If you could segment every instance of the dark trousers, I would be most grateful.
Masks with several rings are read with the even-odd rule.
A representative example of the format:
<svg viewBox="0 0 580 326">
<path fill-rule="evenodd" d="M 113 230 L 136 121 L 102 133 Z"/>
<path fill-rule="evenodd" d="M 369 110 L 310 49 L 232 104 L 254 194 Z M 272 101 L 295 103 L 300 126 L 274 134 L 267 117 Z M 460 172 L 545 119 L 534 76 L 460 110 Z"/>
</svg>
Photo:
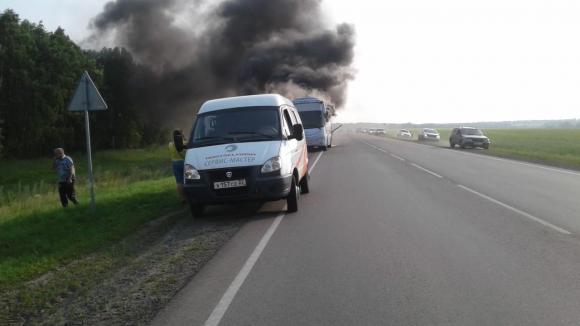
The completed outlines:
<svg viewBox="0 0 580 326">
<path fill-rule="evenodd" d="M 70 200 L 73 204 L 77 205 L 78 203 L 76 196 L 74 185 L 74 182 L 69 183 L 67 182 L 59 182 L 59 188 L 58 186 L 61 203 L 63 207 L 67 207 L 68 205 L 68 201 Z"/>
</svg>

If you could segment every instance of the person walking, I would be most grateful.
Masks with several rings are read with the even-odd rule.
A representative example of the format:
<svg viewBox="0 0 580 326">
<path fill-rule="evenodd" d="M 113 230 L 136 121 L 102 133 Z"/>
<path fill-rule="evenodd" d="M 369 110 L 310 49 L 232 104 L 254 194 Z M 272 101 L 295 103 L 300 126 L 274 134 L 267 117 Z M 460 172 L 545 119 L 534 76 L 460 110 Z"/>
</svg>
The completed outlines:
<svg viewBox="0 0 580 326">
<path fill-rule="evenodd" d="M 71 157 L 65 155 L 64 148 L 55 148 L 54 153 L 55 157 L 53 163 L 53 169 L 57 172 L 58 180 L 58 187 L 60 199 L 61 203 L 63 207 L 67 207 L 69 200 L 75 205 L 79 204 L 78 203 L 74 186 L 75 178 L 75 170 L 74 163 Z"/>
<path fill-rule="evenodd" d="M 169 149 L 171 157 L 173 173 L 176 180 L 176 189 L 179 196 L 183 204 L 187 203 L 186 197 L 184 191 L 184 163 L 186 151 L 186 140 L 183 135 L 183 131 L 180 129 L 175 129 L 173 132 L 173 141 L 169 143 Z"/>
</svg>

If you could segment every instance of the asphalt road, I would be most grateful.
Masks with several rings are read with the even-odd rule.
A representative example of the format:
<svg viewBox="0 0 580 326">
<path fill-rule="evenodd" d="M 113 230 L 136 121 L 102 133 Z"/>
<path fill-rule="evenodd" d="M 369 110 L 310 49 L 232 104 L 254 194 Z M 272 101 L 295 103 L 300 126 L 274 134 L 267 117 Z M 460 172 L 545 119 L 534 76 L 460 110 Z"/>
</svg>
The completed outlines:
<svg viewBox="0 0 580 326">
<path fill-rule="evenodd" d="M 268 204 L 226 245 L 153 321 L 155 325 L 580 325 L 580 173 L 489 157 L 466 152 L 362 135 L 338 133 L 335 142 L 337 146 L 322 155 L 312 171 L 311 194 L 301 196 L 299 213 L 285 215 L 279 213 L 284 207 L 282 202 Z M 314 162 L 321 154 L 312 152 L 310 163 Z"/>
</svg>

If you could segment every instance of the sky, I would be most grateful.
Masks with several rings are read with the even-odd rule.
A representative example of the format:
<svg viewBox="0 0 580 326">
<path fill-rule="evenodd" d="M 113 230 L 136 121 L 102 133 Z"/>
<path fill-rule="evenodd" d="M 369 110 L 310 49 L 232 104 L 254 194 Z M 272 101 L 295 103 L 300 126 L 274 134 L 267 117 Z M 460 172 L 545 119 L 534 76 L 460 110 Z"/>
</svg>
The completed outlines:
<svg viewBox="0 0 580 326">
<path fill-rule="evenodd" d="M 333 23 L 347 22 L 355 25 L 357 36 L 354 66 L 357 72 L 356 77 L 349 85 L 347 104 L 337 119 L 344 122 L 435 123 L 580 118 L 580 41 L 577 34 L 580 29 L 580 2 L 573 0 L 497 0 L 476 1 L 456 0 L 357 0 L 323 0 L 323 7 L 329 21 Z M 91 18 L 100 12 L 107 0 L 0 0 L 0 11 L 12 7 L 22 18 L 35 22 L 42 20 L 48 31 L 61 25 L 72 39 L 80 43 L 89 34 L 88 25 Z"/>
</svg>

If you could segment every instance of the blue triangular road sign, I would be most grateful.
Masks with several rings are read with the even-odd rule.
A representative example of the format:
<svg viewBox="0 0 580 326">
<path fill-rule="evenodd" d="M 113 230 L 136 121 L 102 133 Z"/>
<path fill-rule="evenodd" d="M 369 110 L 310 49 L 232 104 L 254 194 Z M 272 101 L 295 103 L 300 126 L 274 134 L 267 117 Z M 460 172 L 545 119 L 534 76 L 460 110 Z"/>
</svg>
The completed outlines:
<svg viewBox="0 0 580 326">
<path fill-rule="evenodd" d="M 87 72 L 85 71 L 80 80 L 77 86 L 76 90 L 68 107 L 68 111 L 92 111 L 105 110 L 107 109 L 107 105 Z"/>
</svg>

